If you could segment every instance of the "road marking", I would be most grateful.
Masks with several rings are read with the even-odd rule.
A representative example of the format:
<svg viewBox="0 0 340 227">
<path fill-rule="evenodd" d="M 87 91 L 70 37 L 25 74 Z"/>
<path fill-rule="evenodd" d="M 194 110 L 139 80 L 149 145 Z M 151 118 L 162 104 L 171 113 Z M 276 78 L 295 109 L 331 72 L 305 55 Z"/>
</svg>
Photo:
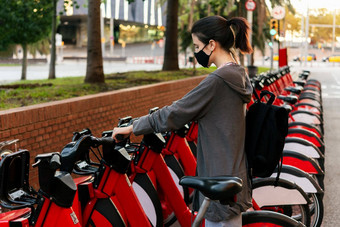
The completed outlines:
<svg viewBox="0 0 340 227">
<path fill-rule="evenodd" d="M 332 76 L 335 80 L 338 85 L 340 85 L 340 80 L 335 76 L 333 72 L 332 71 Z"/>
<path fill-rule="evenodd" d="M 332 99 L 340 99 L 340 92 L 332 92 L 331 94 L 327 93 L 323 93 L 322 96 L 323 99 L 329 99 L 327 98 Z"/>
<path fill-rule="evenodd" d="M 323 99 L 340 99 L 340 95 L 335 95 L 333 96 L 332 94 L 331 96 L 323 97 Z"/>
<path fill-rule="evenodd" d="M 338 85 L 332 85 L 330 86 L 331 88 L 340 89 L 340 86 Z"/>
</svg>

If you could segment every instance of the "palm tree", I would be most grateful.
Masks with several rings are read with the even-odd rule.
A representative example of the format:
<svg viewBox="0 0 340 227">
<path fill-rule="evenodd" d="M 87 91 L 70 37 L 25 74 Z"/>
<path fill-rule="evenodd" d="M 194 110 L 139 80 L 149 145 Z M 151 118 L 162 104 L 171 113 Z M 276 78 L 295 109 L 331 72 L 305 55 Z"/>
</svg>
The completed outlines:
<svg viewBox="0 0 340 227">
<path fill-rule="evenodd" d="M 103 69 L 103 61 L 101 43 L 100 17 L 100 8 L 101 0 L 89 0 L 88 9 L 88 33 L 87 56 L 87 67 L 86 72 L 85 83 L 104 83 L 105 81 Z"/>
<path fill-rule="evenodd" d="M 55 72 L 56 54 L 56 38 L 55 40 L 56 32 L 56 16 L 57 0 L 52 0 L 53 2 L 53 9 L 52 24 L 51 41 L 51 55 L 49 72 L 48 79 L 55 79 L 56 77 Z"/>
<path fill-rule="evenodd" d="M 162 70 L 179 70 L 178 61 L 178 13 L 179 1 L 177 0 L 168 0 L 167 3 L 166 29 L 165 39 L 164 60 L 163 66 Z"/>
</svg>

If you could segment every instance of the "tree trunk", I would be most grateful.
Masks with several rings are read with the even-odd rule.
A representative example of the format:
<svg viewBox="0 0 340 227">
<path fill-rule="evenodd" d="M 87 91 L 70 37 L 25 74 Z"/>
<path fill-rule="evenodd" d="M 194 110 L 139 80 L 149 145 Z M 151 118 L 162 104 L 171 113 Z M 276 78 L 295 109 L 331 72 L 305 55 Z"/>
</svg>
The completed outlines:
<svg viewBox="0 0 340 227">
<path fill-rule="evenodd" d="M 208 1 L 208 3 L 207 16 L 210 16 L 211 14 L 211 5 L 209 3 Z"/>
<path fill-rule="evenodd" d="M 22 67 L 21 81 L 22 80 L 26 80 L 27 68 L 27 44 L 22 44 L 23 52 Z"/>
<path fill-rule="evenodd" d="M 178 61 L 178 9 L 179 5 L 178 0 L 169 0 L 171 1 L 167 1 L 167 7 L 166 28 L 166 32 L 165 36 L 166 38 L 165 42 L 164 55 L 163 71 L 170 70 L 179 70 Z"/>
<path fill-rule="evenodd" d="M 253 45 L 252 49 L 253 47 L 253 51 L 250 56 L 250 60 L 251 64 L 249 65 L 253 66 L 254 64 L 254 56 L 255 48 Z"/>
<path fill-rule="evenodd" d="M 100 8 L 101 0 L 88 0 L 88 32 L 87 55 L 87 67 L 86 72 L 85 83 L 105 83 L 105 80 L 103 70 L 103 61 L 101 44 L 100 15 Z"/>
<path fill-rule="evenodd" d="M 239 1 L 238 4 L 238 16 L 243 16 L 244 18 L 242 11 L 244 5 L 243 1 Z M 239 61 L 240 65 L 244 66 L 245 65 L 244 60 L 244 56 L 239 50 Z"/>
<path fill-rule="evenodd" d="M 240 51 L 239 53 L 239 61 L 240 65 L 244 66 L 245 65 L 244 60 L 244 56 Z"/>
<path fill-rule="evenodd" d="M 48 79 L 55 79 L 56 77 L 55 72 L 56 54 L 56 38 L 55 40 L 56 34 L 56 1 L 58 0 L 53 0 L 53 12 L 52 23 L 51 40 L 51 54 L 49 72 Z"/>
<path fill-rule="evenodd" d="M 196 1 L 195 0 L 191 0 L 190 6 L 189 21 L 187 31 L 190 32 L 193 25 L 194 9 Z"/>
</svg>

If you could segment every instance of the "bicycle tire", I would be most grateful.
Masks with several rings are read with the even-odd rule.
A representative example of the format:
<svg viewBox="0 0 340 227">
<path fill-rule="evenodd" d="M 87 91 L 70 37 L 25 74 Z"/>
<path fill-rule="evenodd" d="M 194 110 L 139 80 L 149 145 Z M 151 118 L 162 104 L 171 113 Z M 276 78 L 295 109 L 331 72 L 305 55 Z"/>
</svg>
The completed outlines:
<svg viewBox="0 0 340 227">
<path fill-rule="evenodd" d="M 278 227 L 301 227 L 305 226 L 302 223 L 295 220 L 285 215 L 276 212 L 270 211 L 250 211 L 242 213 L 242 226 L 245 227 L 265 226 Z"/>
<path fill-rule="evenodd" d="M 188 188 L 179 185 L 179 180 L 185 175 L 184 171 L 176 157 L 172 155 L 166 155 L 164 158 L 172 177 L 183 197 L 186 203 L 188 203 L 189 199 L 189 193 Z M 165 227 L 171 226 L 172 224 L 176 222 L 177 219 L 174 213 L 175 212 L 173 212 L 166 217 L 165 216 L 163 221 Z"/>
<path fill-rule="evenodd" d="M 197 144 L 196 146 L 195 142 L 191 141 L 188 141 L 188 144 L 192 153 L 193 153 L 194 157 L 197 158 Z"/>
<path fill-rule="evenodd" d="M 119 212 L 116 207 L 116 205 L 108 198 L 104 198 L 106 199 L 98 199 L 88 221 L 89 222 L 85 225 L 91 227 L 102 226 L 104 222 L 105 223 L 109 223 L 116 227 L 126 227 L 126 224 L 119 213 Z"/>
<path fill-rule="evenodd" d="M 324 210 L 322 196 L 319 194 L 312 193 L 308 195 L 312 202 L 309 206 L 309 208 L 311 216 L 311 226 L 314 227 L 320 227 L 322 223 L 323 220 Z"/>
<path fill-rule="evenodd" d="M 324 185 L 324 175 L 312 175 L 312 176 L 316 181 L 318 183 L 322 190 L 325 190 Z"/>
<path fill-rule="evenodd" d="M 302 222 L 305 226 L 309 227 L 311 223 L 311 216 L 310 211 L 309 204 L 290 204 L 292 205 L 286 204 L 276 204 L 278 205 L 274 205 L 264 206 L 260 207 L 261 210 L 266 210 L 273 211 L 284 214 L 298 221 Z M 280 186 L 287 189 L 292 187 L 299 191 L 300 194 L 308 199 L 308 195 L 299 187 L 296 184 L 286 180 L 282 179 L 280 179 L 277 183 L 277 185 L 275 185 L 275 179 L 273 178 L 262 178 L 258 179 L 253 179 L 253 190 L 259 188 L 269 186 L 276 188 L 276 186 Z"/>
<path fill-rule="evenodd" d="M 299 204 L 297 205 L 284 205 L 278 206 L 262 207 L 261 210 L 266 210 L 273 211 L 278 213 L 283 214 L 293 219 L 302 223 L 307 227 L 311 226 L 311 217 L 308 204 Z"/>
<path fill-rule="evenodd" d="M 163 225 L 163 217 L 161 204 L 156 190 L 152 182 L 147 174 L 143 173 L 144 174 L 137 174 L 135 177 L 133 183 L 132 181 L 132 186 L 139 201 L 150 222 L 153 227 L 162 227 Z"/>
</svg>

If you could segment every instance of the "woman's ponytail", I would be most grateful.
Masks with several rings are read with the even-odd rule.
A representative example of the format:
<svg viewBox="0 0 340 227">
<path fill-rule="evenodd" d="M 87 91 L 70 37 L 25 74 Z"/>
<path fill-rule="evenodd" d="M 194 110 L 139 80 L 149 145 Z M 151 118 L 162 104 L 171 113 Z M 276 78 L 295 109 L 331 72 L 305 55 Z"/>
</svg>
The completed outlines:
<svg viewBox="0 0 340 227">
<path fill-rule="evenodd" d="M 253 50 L 249 41 L 249 34 L 250 28 L 249 24 L 245 18 L 239 17 L 234 17 L 227 21 L 227 25 L 231 26 L 231 28 L 236 35 L 235 40 L 235 48 L 239 48 L 242 53 L 247 53 L 249 54 L 253 52 Z M 232 29 L 236 29 L 236 31 L 234 30 Z"/>
<path fill-rule="evenodd" d="M 203 18 L 194 23 L 191 32 L 197 36 L 199 40 L 205 44 L 208 44 L 210 39 L 212 39 L 219 42 L 224 49 L 229 52 L 237 48 L 243 53 L 250 53 L 253 51 L 251 45 L 249 41 L 249 25 L 245 18 L 239 17 L 235 17 L 228 20 L 220 16 L 215 15 Z"/>
</svg>

